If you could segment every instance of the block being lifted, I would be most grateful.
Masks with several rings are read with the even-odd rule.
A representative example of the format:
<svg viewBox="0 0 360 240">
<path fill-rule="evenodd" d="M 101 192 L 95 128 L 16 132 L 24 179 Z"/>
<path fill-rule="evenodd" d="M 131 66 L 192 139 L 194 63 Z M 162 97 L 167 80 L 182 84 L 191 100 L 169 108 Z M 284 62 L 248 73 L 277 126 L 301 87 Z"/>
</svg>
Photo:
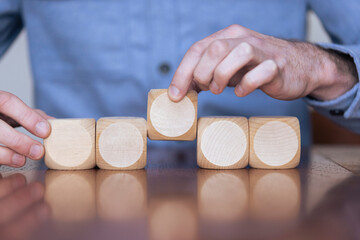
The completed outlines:
<svg viewBox="0 0 360 240">
<path fill-rule="evenodd" d="M 121 117 L 117 117 L 113 118 L 102 118 L 98 120 L 96 130 L 96 163 L 99 168 L 113 170 L 120 169 L 127 170 L 144 168 L 146 166 L 147 146 L 147 139 L 146 120 L 143 118 Z"/>
<path fill-rule="evenodd" d="M 274 169 L 281 169 L 294 168 L 298 166 L 300 159 L 301 145 L 299 120 L 295 117 L 252 117 L 249 119 L 250 137 L 250 158 L 249 163 L 252 168 Z"/>
<path fill-rule="evenodd" d="M 167 93 L 167 89 L 153 89 L 148 94 L 147 118 L 148 136 L 151 140 L 173 140 L 192 141 L 196 138 L 197 120 L 197 95 L 196 91 L 189 91 L 184 99 L 176 103 L 170 100 Z"/>
<path fill-rule="evenodd" d="M 51 128 L 51 132 L 48 138 L 44 139 L 45 154 L 45 158 L 44 158 L 46 166 L 51 169 L 66 170 L 71 170 L 90 169 L 95 167 L 95 119 L 54 119 L 49 121 Z"/>
<path fill-rule="evenodd" d="M 197 154 L 197 162 L 199 167 L 214 169 L 232 169 L 243 168 L 248 165 L 249 143 L 248 122 L 247 118 L 243 117 L 201 117 L 198 122 Z"/>
</svg>

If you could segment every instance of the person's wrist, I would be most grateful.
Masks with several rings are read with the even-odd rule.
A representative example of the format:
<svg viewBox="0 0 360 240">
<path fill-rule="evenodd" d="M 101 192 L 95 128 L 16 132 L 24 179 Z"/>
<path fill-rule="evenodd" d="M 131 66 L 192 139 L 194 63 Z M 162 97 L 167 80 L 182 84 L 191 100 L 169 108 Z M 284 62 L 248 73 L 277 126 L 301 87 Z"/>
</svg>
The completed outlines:
<svg viewBox="0 0 360 240">
<path fill-rule="evenodd" d="M 351 89 L 357 82 L 357 77 L 356 68 L 354 63 L 350 56 L 349 56 L 332 51 L 328 51 L 320 48 L 318 48 L 319 52 L 319 57 L 322 58 L 321 63 L 319 64 L 317 73 L 314 74 L 314 78 L 309 78 L 315 83 L 313 89 L 309 95 L 314 98 L 324 101 L 331 100 L 336 98 L 342 95 Z"/>
</svg>

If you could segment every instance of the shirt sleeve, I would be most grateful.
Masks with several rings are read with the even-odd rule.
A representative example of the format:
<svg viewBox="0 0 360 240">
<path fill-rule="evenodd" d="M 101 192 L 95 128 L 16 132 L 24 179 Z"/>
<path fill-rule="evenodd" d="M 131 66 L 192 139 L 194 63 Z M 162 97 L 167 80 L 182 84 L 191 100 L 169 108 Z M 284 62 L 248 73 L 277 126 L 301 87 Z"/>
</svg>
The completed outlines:
<svg viewBox="0 0 360 240">
<path fill-rule="evenodd" d="M 352 57 L 357 70 L 358 76 L 360 76 L 360 24 L 358 24 L 360 21 L 360 1 L 356 0 L 339 1 L 337 0 L 309 0 L 309 6 L 317 15 L 321 20 L 333 43 L 318 43 L 316 44 L 326 49 L 337 51 Z M 340 125 L 360 134 L 360 85 L 358 82 L 352 89 L 335 99 L 328 101 L 320 101 L 306 97 L 305 101 L 317 111 Z"/>
<path fill-rule="evenodd" d="M 0 56 L 2 56 L 6 51 L 19 34 L 23 27 L 23 23 L 21 15 L 21 5 L 19 0 L 0 0 Z"/>
</svg>

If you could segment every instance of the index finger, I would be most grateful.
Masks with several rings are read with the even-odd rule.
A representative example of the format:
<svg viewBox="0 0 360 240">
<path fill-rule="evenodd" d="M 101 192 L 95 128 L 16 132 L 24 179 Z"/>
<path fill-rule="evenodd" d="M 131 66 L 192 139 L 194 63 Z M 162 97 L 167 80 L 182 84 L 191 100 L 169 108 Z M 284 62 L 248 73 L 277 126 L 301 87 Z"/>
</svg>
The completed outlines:
<svg viewBox="0 0 360 240">
<path fill-rule="evenodd" d="M 22 101 L 14 95 L 9 93 L 0 91 L 0 112 L 13 119 L 14 120 L 33 134 L 41 138 L 46 138 L 50 133 L 50 126 L 47 120 L 38 113 L 33 109 L 28 106 Z"/>
<path fill-rule="evenodd" d="M 246 33 L 247 29 L 239 25 L 232 25 L 215 33 L 197 42 L 191 46 L 184 56 L 176 71 L 168 89 L 168 94 L 170 99 L 175 102 L 182 100 L 187 93 L 191 85 L 193 78 L 193 74 L 196 67 L 204 52 L 213 41 L 219 39 L 233 38 L 240 37 Z"/>
</svg>

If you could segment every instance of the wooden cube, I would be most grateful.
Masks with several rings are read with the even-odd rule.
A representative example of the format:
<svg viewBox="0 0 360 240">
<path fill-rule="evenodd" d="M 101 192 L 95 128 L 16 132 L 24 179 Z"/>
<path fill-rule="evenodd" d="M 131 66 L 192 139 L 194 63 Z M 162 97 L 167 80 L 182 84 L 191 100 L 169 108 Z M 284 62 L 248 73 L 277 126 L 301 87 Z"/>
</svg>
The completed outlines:
<svg viewBox="0 0 360 240">
<path fill-rule="evenodd" d="M 45 174 L 45 202 L 50 206 L 53 220 L 60 222 L 77 222 L 90 220 L 96 217 L 95 190 L 95 169 L 90 170 L 70 171 L 61 171 L 47 170 Z"/>
<path fill-rule="evenodd" d="M 151 140 L 173 140 L 192 141 L 196 138 L 197 116 L 197 95 L 196 91 L 189 91 L 183 100 L 176 103 L 171 101 L 168 96 L 166 89 L 153 89 L 148 94 L 147 118 L 148 136 Z"/>
<path fill-rule="evenodd" d="M 271 222 L 276 221 L 287 221 L 296 219 L 300 211 L 301 201 L 301 187 L 299 170 L 297 169 L 274 170 L 256 169 L 250 169 L 249 173 L 250 189 L 250 215 L 252 219 L 267 221 Z"/>
<path fill-rule="evenodd" d="M 197 195 L 199 214 L 202 219 L 217 222 L 224 222 L 240 220 L 247 216 L 249 201 L 249 182 L 248 169 L 225 170 L 217 170 L 199 169 L 197 173 L 198 181 L 197 179 L 198 187 Z"/>
<path fill-rule="evenodd" d="M 197 163 L 200 168 L 221 169 L 234 169 L 247 167 L 248 163 L 249 142 L 248 133 L 248 120 L 244 117 L 203 117 L 198 120 L 197 156 Z"/>
<path fill-rule="evenodd" d="M 96 197 L 98 218 L 99 217 L 106 220 L 122 220 L 126 221 L 146 218 L 147 204 L 147 178 L 145 170 L 123 171 L 116 171 L 98 170 L 96 174 Z"/>
<path fill-rule="evenodd" d="M 281 169 L 294 168 L 298 166 L 300 159 L 301 145 L 299 120 L 295 117 L 252 117 L 249 119 L 250 137 L 250 158 L 249 163 L 252 168 L 274 169 Z"/>
<path fill-rule="evenodd" d="M 146 166 L 147 148 L 147 137 L 146 122 L 144 118 L 115 117 L 117 118 L 102 118 L 97 121 L 96 144 L 96 163 L 99 168 L 104 169 L 120 169 L 127 170 L 144 168 Z"/>
<path fill-rule="evenodd" d="M 71 170 L 90 169 L 95 167 L 95 119 L 56 119 L 52 120 L 48 120 L 51 126 L 51 133 L 49 137 L 44 140 L 45 152 L 45 163 L 48 168 L 62 170 Z"/>
</svg>

